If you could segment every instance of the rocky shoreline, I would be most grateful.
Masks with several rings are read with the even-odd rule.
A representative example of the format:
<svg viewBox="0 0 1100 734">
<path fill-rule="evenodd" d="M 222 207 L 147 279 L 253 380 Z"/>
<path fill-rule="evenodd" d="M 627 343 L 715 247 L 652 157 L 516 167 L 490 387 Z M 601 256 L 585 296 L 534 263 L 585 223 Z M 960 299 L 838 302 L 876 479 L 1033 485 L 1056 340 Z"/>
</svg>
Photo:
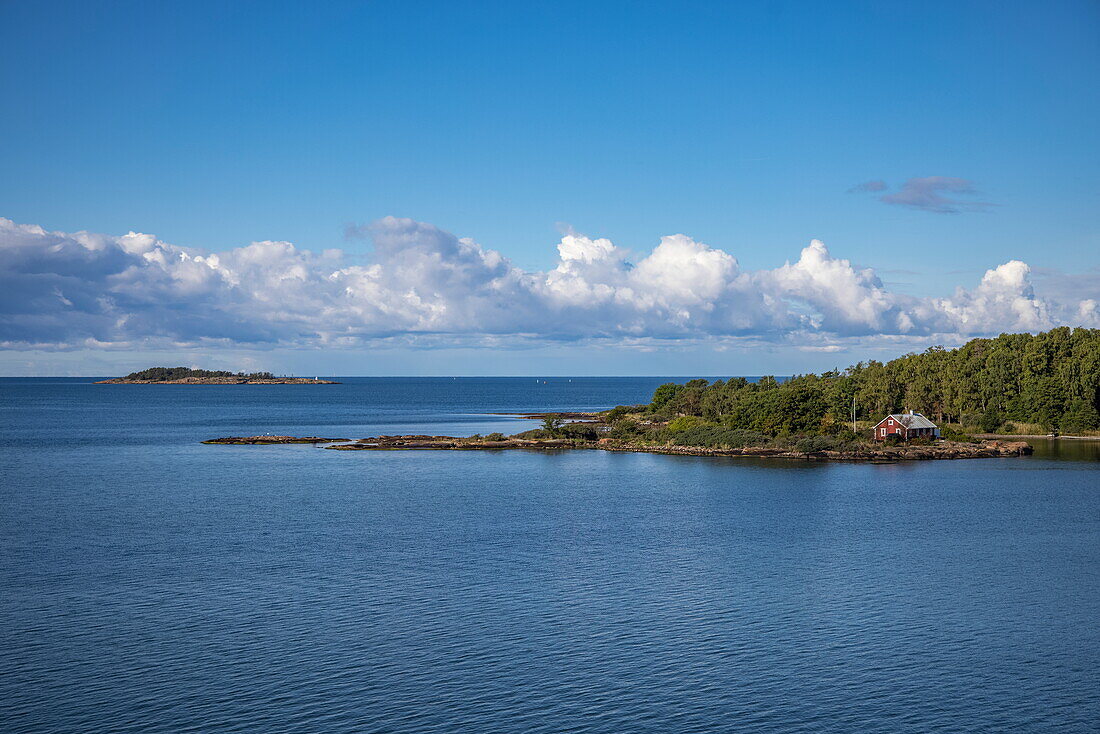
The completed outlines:
<svg viewBox="0 0 1100 734">
<path fill-rule="evenodd" d="M 1053 435 L 1047 434 L 1043 435 L 1037 434 L 975 434 L 974 438 L 986 440 L 1013 440 L 1032 439 L 1056 441 L 1064 440 L 1069 441 L 1100 441 L 1100 435 Z"/>
<path fill-rule="evenodd" d="M 490 413 L 487 415 L 498 415 L 531 420 L 540 420 L 548 417 L 552 417 L 563 420 L 585 423 L 599 422 L 602 413 L 596 412 L 542 412 L 540 413 Z"/>
<path fill-rule="evenodd" d="M 358 440 L 279 436 L 229 437 L 203 441 L 208 444 L 253 444 L 328 443 L 327 449 L 345 451 L 444 450 L 595 450 L 673 455 L 775 458 L 824 461 L 871 462 L 889 463 L 901 461 L 1013 457 L 1032 454 L 1032 447 L 1024 441 L 984 441 L 980 443 L 967 443 L 943 441 L 927 446 L 885 446 L 839 451 L 829 450 L 808 452 L 772 447 L 752 447 L 720 449 L 672 445 L 652 445 L 607 438 L 590 441 L 570 439 L 529 439 L 510 437 L 499 440 L 422 435 L 375 436 Z"/>
<path fill-rule="evenodd" d="M 225 437 L 203 441 L 204 444 L 243 445 L 299 444 L 313 444 L 346 442 L 350 439 L 340 438 L 301 437 L 265 435 L 263 436 L 239 437 Z"/>
<path fill-rule="evenodd" d="M 737 449 L 712 449 L 682 446 L 648 447 L 618 446 L 599 447 L 611 451 L 633 451 L 676 455 L 770 457 L 812 460 L 848 461 L 890 463 L 900 461 L 987 458 L 1026 456 L 1032 454 L 1032 447 L 1024 441 L 986 441 L 976 444 L 944 441 L 938 444 L 923 446 L 912 446 L 878 447 L 843 451 L 831 450 L 804 452 L 768 447 L 748 447 Z"/>
</svg>

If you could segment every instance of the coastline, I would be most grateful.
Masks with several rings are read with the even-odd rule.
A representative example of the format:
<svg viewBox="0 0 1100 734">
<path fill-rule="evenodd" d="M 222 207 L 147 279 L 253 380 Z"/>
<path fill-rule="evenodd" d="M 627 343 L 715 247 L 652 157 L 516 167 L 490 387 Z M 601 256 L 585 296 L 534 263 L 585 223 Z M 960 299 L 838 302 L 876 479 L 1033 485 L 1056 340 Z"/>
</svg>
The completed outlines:
<svg viewBox="0 0 1100 734">
<path fill-rule="evenodd" d="M 350 440 L 345 438 L 299 437 L 287 436 L 267 435 L 263 436 L 241 437 L 227 437 L 204 441 L 203 444 L 237 445 L 268 445 L 291 444 L 315 444 L 345 442 Z"/>
<path fill-rule="evenodd" d="M 307 437 L 301 438 L 285 436 L 226 437 L 207 440 L 201 443 L 224 445 L 272 445 L 298 443 L 327 444 L 326 449 L 342 451 L 387 451 L 430 450 L 434 451 L 521 450 L 550 451 L 573 450 L 600 450 L 614 452 L 697 456 L 775 458 L 818 461 L 889 463 L 901 461 L 1012 457 L 1032 454 L 1032 447 L 1024 441 L 987 441 L 977 444 L 949 442 L 926 446 L 867 447 L 863 449 L 814 451 L 808 452 L 772 447 L 712 448 L 675 445 L 651 445 L 607 438 L 590 441 L 570 439 L 523 439 L 511 437 L 500 440 L 446 436 L 402 435 L 373 437 L 353 441 Z"/>
<path fill-rule="evenodd" d="M 1000 441 L 1017 439 L 1018 440 L 1034 439 L 1041 440 L 1060 440 L 1083 441 L 1100 441 L 1100 436 L 1052 435 L 1020 434 L 974 434 L 974 438 L 985 440 L 995 440 Z"/>
</svg>

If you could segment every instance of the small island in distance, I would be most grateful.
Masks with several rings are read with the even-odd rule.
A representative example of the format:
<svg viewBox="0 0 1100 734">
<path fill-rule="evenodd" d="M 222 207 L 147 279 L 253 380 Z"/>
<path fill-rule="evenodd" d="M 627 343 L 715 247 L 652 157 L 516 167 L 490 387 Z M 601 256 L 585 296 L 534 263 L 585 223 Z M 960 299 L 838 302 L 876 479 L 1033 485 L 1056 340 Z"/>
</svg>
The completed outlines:
<svg viewBox="0 0 1100 734">
<path fill-rule="evenodd" d="M 250 373 L 193 369 L 185 367 L 153 367 L 140 371 L 131 373 L 123 377 L 99 381 L 95 384 L 171 384 L 194 385 L 230 385 L 253 384 L 271 385 L 280 384 L 340 384 L 334 381 L 313 378 L 285 377 L 276 376 L 269 372 L 256 372 Z"/>
</svg>

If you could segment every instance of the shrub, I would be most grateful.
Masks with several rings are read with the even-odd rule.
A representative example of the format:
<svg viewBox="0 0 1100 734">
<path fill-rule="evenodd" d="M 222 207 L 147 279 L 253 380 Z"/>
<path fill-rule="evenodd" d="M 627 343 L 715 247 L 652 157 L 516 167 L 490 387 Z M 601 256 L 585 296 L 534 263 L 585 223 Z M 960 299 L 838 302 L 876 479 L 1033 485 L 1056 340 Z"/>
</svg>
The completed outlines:
<svg viewBox="0 0 1100 734">
<path fill-rule="evenodd" d="M 770 440 L 770 445 L 776 448 L 786 450 L 792 450 L 796 449 L 796 444 L 800 437 L 786 435 L 781 436 L 777 436 Z"/>
<path fill-rule="evenodd" d="M 810 436 L 801 438 L 796 441 L 795 446 L 798 451 L 806 453 L 810 453 L 836 449 L 837 443 L 833 436 Z"/>
<path fill-rule="evenodd" d="M 834 435 L 804 436 L 798 439 L 793 447 L 800 452 L 809 453 L 824 451 L 841 451 L 861 448 L 861 444 L 853 432 L 847 431 L 850 436 Z"/>
<path fill-rule="evenodd" d="M 946 440 L 952 441 L 973 443 L 974 441 L 973 437 L 960 429 L 952 426 L 943 426 L 941 429 L 941 437 Z"/>
<path fill-rule="evenodd" d="M 642 427 L 634 419 L 622 419 L 615 422 L 611 427 L 611 429 L 606 435 L 611 438 L 626 439 L 635 438 L 643 433 Z"/>
<path fill-rule="evenodd" d="M 649 409 L 649 405 L 620 405 L 613 408 L 607 413 L 606 420 L 610 423 L 614 423 L 627 415 L 633 414 L 644 413 Z"/>
<path fill-rule="evenodd" d="M 667 430 L 674 432 L 680 432 L 699 427 L 708 426 L 714 426 L 715 424 L 709 422 L 698 416 L 680 416 L 668 423 Z"/>
<path fill-rule="evenodd" d="M 494 432 L 485 436 L 485 440 L 490 441 L 501 441 L 505 440 L 504 434 L 499 432 Z"/>
<path fill-rule="evenodd" d="M 553 438 L 554 436 L 547 431 L 541 428 L 537 428 L 521 432 L 513 435 L 512 438 L 521 439 L 540 439 Z"/>
<path fill-rule="evenodd" d="M 999 432 L 1003 434 L 1016 434 L 1017 428 L 1015 424 L 1011 422 L 1006 422 L 999 428 Z"/>
<path fill-rule="evenodd" d="M 978 423 L 983 433 L 994 433 L 1004 420 L 1004 416 L 998 411 L 991 407 L 982 414 Z"/>
<path fill-rule="evenodd" d="M 599 436 L 596 424 L 590 423 L 569 423 L 561 426 L 557 431 L 557 435 L 566 438 L 588 440 L 596 440 Z"/>
<path fill-rule="evenodd" d="M 735 429 L 711 425 L 695 426 L 683 431 L 671 433 L 665 436 L 679 445 L 712 448 L 738 448 L 768 445 L 771 441 L 769 436 L 759 433 L 742 429 Z"/>
<path fill-rule="evenodd" d="M 965 426 L 979 426 L 982 421 L 982 414 L 978 413 L 963 413 L 960 417 L 960 425 Z"/>
</svg>

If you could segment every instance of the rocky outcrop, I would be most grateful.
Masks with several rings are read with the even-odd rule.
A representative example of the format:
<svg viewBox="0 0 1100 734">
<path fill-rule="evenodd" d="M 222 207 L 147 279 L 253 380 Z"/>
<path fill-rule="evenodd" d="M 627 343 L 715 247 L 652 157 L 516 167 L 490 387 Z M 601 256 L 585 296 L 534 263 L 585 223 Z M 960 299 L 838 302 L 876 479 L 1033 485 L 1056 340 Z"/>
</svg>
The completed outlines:
<svg viewBox="0 0 1100 734">
<path fill-rule="evenodd" d="M 251 445 L 276 444 L 314 444 L 344 442 L 350 440 L 345 438 L 300 437 L 264 435 L 262 436 L 236 437 L 225 437 L 203 441 L 204 444 Z"/>
<path fill-rule="evenodd" d="M 541 420 L 549 417 L 553 417 L 565 420 L 586 423 L 596 422 L 600 420 L 601 414 L 597 412 L 550 412 L 546 413 L 498 413 L 495 415 L 506 415 L 524 419 Z"/>
<path fill-rule="evenodd" d="M 273 436 L 227 437 L 203 442 L 214 444 L 234 444 L 331 443 L 326 449 L 348 451 L 422 450 L 507 450 L 511 449 L 544 450 L 580 449 L 696 456 L 769 457 L 792 459 L 827 461 L 893 462 L 901 461 L 984 458 L 1022 456 L 1032 453 L 1032 447 L 1024 441 L 986 441 L 979 443 L 939 442 L 929 445 L 869 446 L 848 450 L 830 450 L 807 452 L 777 447 L 712 448 L 672 445 L 652 445 L 607 438 L 590 441 L 570 439 L 527 439 L 511 437 L 500 440 L 490 440 L 477 437 L 464 438 L 449 436 L 415 435 L 384 435 L 356 440 L 309 437 Z"/>
<path fill-rule="evenodd" d="M 959 459 L 1009 457 L 1028 455 L 1032 453 L 1032 447 L 1025 442 L 986 441 L 976 444 L 945 441 L 925 446 L 900 445 L 895 447 L 876 446 L 844 451 L 829 450 L 813 452 L 803 452 L 774 447 L 708 448 L 685 446 L 650 446 L 611 442 L 599 447 L 605 450 L 701 456 L 777 457 L 794 459 L 875 462 L 891 462 L 917 460 Z"/>
<path fill-rule="evenodd" d="M 325 447 L 330 449 L 351 451 L 366 450 L 474 450 L 586 448 L 586 446 L 577 446 L 573 441 L 565 439 L 527 439 L 507 438 L 503 440 L 493 440 L 420 435 L 405 435 L 403 436 L 382 436 L 363 439 L 354 442 Z"/>
</svg>

